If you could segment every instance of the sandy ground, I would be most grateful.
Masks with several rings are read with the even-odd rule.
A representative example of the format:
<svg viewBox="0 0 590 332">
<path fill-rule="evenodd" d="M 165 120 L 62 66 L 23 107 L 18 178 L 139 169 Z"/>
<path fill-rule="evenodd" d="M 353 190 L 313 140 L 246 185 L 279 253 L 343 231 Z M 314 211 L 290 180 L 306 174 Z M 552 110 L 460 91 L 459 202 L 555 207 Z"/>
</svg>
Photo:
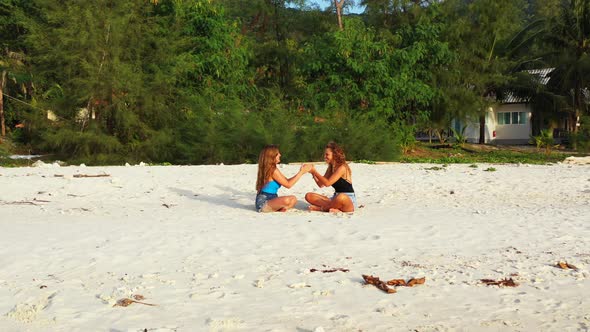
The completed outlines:
<svg viewBox="0 0 590 332">
<path fill-rule="evenodd" d="M 0 168 L 0 331 L 482 331 L 589 331 L 590 323 L 590 165 L 476 165 L 450 165 L 437 170 L 434 165 L 412 164 L 365 165 L 351 164 L 360 209 L 354 215 L 307 212 L 303 201 L 288 213 L 258 214 L 253 208 L 256 165 L 217 166 Z M 397 294 L 388 294 L 362 281 L 363 273 L 383 279 L 426 277 L 424 285 L 397 288 Z M 308 190 L 331 194 L 331 189 L 317 189 L 310 176 L 306 176 L 293 188 L 279 191 L 302 198 Z M 518 287 L 485 286 L 480 279 L 514 279 Z M 143 295 L 141 302 L 117 307 L 117 300 Z M 296 172 L 298 165 L 282 165 L 282 170 L 287 176 Z M 560 260 L 577 266 L 577 270 L 556 268 Z M 109 176 L 88 178 L 76 174 Z"/>
</svg>

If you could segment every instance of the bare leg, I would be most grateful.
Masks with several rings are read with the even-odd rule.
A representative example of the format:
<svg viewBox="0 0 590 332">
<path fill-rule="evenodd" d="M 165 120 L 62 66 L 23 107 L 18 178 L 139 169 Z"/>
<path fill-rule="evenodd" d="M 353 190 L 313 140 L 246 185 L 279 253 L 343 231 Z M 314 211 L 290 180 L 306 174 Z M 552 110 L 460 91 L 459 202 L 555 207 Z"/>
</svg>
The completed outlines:
<svg viewBox="0 0 590 332">
<path fill-rule="evenodd" d="M 296 196 L 282 196 L 270 200 L 266 202 L 265 206 L 263 207 L 262 212 L 272 212 L 277 211 L 284 212 L 293 207 L 294 207 L 297 202 Z"/>
<path fill-rule="evenodd" d="M 354 212 L 354 205 L 351 199 L 348 195 L 341 193 L 340 193 L 333 199 L 331 201 L 329 208 L 329 212 L 345 212 L 347 213 Z"/>
<path fill-rule="evenodd" d="M 311 211 L 328 211 L 329 207 L 331 203 L 331 200 L 327 197 L 326 196 L 310 192 L 306 194 L 305 198 L 307 202 L 311 204 L 309 207 L 310 212 Z"/>
</svg>

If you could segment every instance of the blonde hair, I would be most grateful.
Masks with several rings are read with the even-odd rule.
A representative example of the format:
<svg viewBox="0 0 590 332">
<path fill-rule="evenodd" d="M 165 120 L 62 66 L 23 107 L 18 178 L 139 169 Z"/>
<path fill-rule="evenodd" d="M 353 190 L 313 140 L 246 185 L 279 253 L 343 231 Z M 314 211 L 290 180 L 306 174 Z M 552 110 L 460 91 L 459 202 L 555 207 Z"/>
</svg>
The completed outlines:
<svg viewBox="0 0 590 332">
<path fill-rule="evenodd" d="M 258 194 L 262 188 L 269 180 L 276 169 L 276 157 L 279 153 L 278 146 L 274 145 L 266 145 L 262 150 L 259 155 L 258 164 L 258 172 L 257 176 L 256 189 Z"/>
</svg>

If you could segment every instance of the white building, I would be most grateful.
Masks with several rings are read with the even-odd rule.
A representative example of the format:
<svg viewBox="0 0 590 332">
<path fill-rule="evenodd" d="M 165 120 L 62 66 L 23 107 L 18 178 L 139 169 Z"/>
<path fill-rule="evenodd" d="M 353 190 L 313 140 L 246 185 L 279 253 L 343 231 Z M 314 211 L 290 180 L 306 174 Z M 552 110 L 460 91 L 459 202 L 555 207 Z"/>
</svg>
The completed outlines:
<svg viewBox="0 0 590 332">
<path fill-rule="evenodd" d="M 487 108 L 485 120 L 485 143 L 498 144 L 528 144 L 532 133 L 532 108 L 528 101 L 513 95 L 508 95 L 499 106 Z M 475 119 L 459 120 L 453 120 L 451 125 L 457 132 L 461 132 L 462 128 L 466 125 L 465 134 L 469 143 L 479 143 L 480 131 L 479 118 Z M 527 72 L 538 76 L 541 83 L 546 84 L 549 79 L 548 74 L 554 69 L 552 68 L 536 70 L 530 70 Z"/>
</svg>

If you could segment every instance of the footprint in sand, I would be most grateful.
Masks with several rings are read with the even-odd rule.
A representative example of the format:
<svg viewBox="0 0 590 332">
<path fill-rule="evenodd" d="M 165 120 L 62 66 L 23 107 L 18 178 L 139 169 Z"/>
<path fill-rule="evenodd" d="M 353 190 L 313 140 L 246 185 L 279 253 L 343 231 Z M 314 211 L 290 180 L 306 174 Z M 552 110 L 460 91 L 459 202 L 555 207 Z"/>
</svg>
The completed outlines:
<svg viewBox="0 0 590 332">
<path fill-rule="evenodd" d="M 208 318 L 206 322 L 209 326 L 211 331 L 222 331 L 230 329 L 236 329 L 241 327 L 244 323 L 244 321 L 236 317 L 230 317 L 228 318 L 223 318 L 219 319 L 215 318 Z"/>
<path fill-rule="evenodd" d="M 57 295 L 57 291 L 48 296 L 44 296 L 36 300 L 20 304 L 15 305 L 13 309 L 5 315 L 18 321 L 29 323 L 37 319 L 37 316 L 52 303 L 52 299 Z"/>
</svg>

